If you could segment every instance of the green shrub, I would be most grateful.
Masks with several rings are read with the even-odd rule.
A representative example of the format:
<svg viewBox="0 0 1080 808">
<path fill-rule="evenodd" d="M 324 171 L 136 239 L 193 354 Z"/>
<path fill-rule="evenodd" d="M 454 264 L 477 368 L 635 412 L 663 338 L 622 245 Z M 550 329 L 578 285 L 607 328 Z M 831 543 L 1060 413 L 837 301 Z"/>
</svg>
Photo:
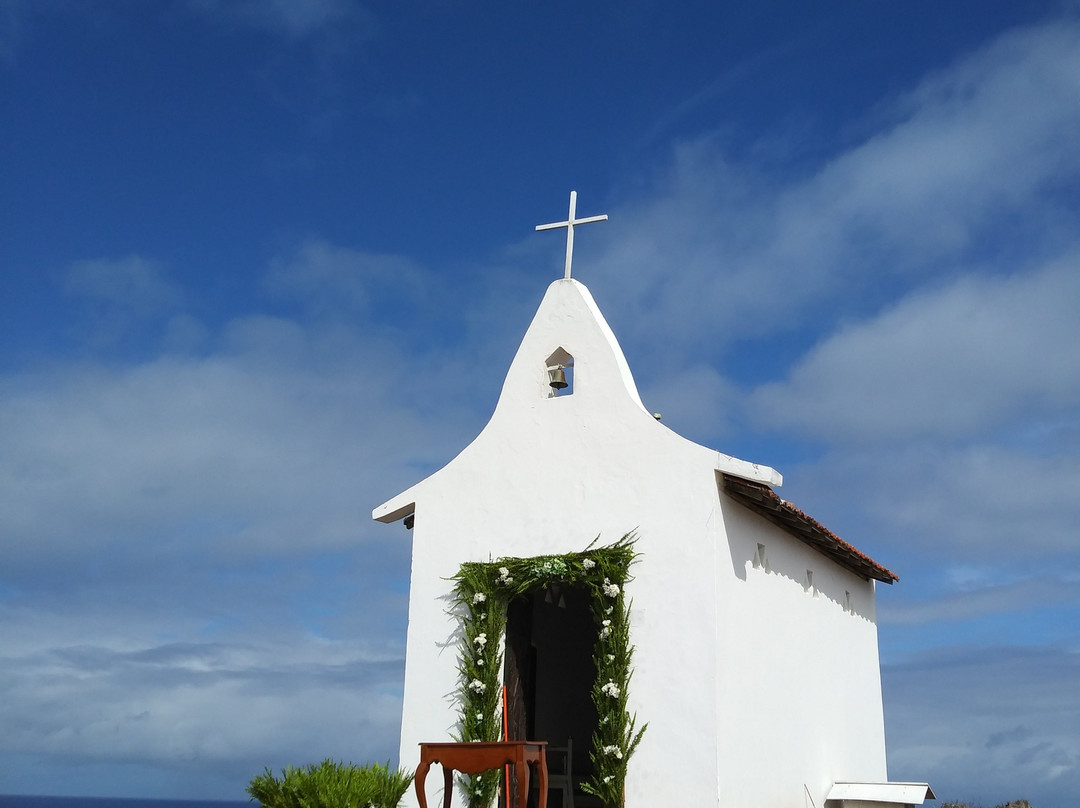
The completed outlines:
<svg viewBox="0 0 1080 808">
<path fill-rule="evenodd" d="M 348 765 L 328 759 L 319 764 L 311 764 L 305 768 L 285 767 L 279 780 L 268 768 L 253 779 L 246 790 L 252 799 L 257 801 L 265 808 L 396 808 L 413 779 L 413 775 L 404 770 L 391 770 L 388 764 Z"/>
</svg>

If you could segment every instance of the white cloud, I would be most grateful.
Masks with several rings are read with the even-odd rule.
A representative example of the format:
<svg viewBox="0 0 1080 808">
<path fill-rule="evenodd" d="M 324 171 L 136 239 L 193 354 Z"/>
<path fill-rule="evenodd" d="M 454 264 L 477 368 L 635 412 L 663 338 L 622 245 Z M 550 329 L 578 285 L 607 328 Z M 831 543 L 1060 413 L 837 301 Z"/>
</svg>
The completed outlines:
<svg viewBox="0 0 1080 808">
<path fill-rule="evenodd" d="M 806 190 L 802 189 L 789 201 L 798 220 L 808 208 L 819 207 L 843 225 L 847 239 L 864 229 L 881 239 L 884 247 L 924 261 L 963 250 L 1001 212 L 1030 217 L 1040 213 L 1033 202 L 1043 187 L 1080 170 L 1080 159 L 1073 136 L 1080 133 L 1080 25 L 1056 22 L 1008 33 L 962 61 L 929 78 L 896 104 L 894 126 L 832 162 Z"/>
<path fill-rule="evenodd" d="M 376 329 L 261 315 L 234 319 L 217 335 L 189 322 L 203 355 L 161 355 L 125 365 L 70 362 L 0 379 L 0 534 L 6 537 L 4 566 L 0 574 L 0 721 L 11 730 L 1 743 L 4 752 L 98 765 L 216 768 L 234 785 L 263 769 L 330 756 L 361 761 L 387 758 L 395 746 L 399 712 L 409 544 L 406 531 L 372 524 L 369 509 L 460 449 L 453 435 L 463 408 L 450 406 L 433 417 L 430 401 L 417 396 L 412 363 Z"/>
<path fill-rule="evenodd" d="M 342 315 L 353 317 L 370 314 L 375 300 L 382 308 L 406 305 L 410 300 L 428 302 L 439 297 L 435 287 L 439 286 L 439 278 L 403 256 L 378 254 L 330 244 L 320 240 L 309 240 L 297 248 L 289 257 L 272 260 L 265 284 L 270 293 L 284 297 L 294 297 L 304 302 L 316 319 Z"/>
<path fill-rule="evenodd" d="M 12 560 L 62 554 L 78 557 L 123 545 L 130 552 L 158 552 L 197 544 L 223 553 L 256 548 L 261 552 L 290 552 L 302 535 L 303 550 L 347 545 L 369 526 L 354 502 L 359 491 L 392 489 L 383 458 L 426 457 L 431 463 L 453 451 L 431 421 L 419 419 L 402 400 L 413 386 L 406 367 L 383 344 L 377 348 L 331 335 L 323 341 L 294 324 L 264 319 L 235 323 L 230 341 L 243 352 L 199 358 L 160 358 L 132 368 L 71 367 L 45 375 L 0 381 L 0 474 L 7 504 L 0 515 L 0 529 L 19 549 Z M 394 472 L 404 488 L 408 472 Z M 142 546 L 151 535 L 154 549 Z"/>
<path fill-rule="evenodd" d="M 1080 793 L 1080 743 L 1075 730 L 1080 720 L 1080 691 L 1074 685 L 1080 678 L 1080 655 L 1072 650 L 1002 647 L 954 648 L 917 655 L 900 664 L 884 666 L 883 675 L 890 780 L 929 780 L 940 800 L 976 801 L 992 805 L 1015 799 L 1028 799 L 1034 805 L 1066 808 L 1059 796 Z"/>
<path fill-rule="evenodd" d="M 158 263 L 137 255 L 132 255 L 122 259 L 114 260 L 105 259 L 80 261 L 72 265 L 66 274 L 64 286 L 66 292 L 117 306 L 142 315 L 155 314 L 162 310 L 174 309 L 183 302 L 183 294 L 179 287 L 167 277 Z"/>
<path fill-rule="evenodd" d="M 185 303 L 185 293 L 168 275 L 158 262 L 139 255 L 132 255 L 119 259 L 102 259 L 79 261 L 69 267 L 63 277 L 62 288 L 65 294 L 80 305 L 78 313 L 65 324 L 74 341 L 92 350 L 139 344 L 145 340 L 145 329 L 158 321 L 162 316 L 179 312 Z"/>
<path fill-rule="evenodd" d="M 881 623 L 886 625 L 893 624 L 915 625 L 943 621 L 963 621 L 1008 613 L 1014 615 L 1041 609 L 1080 604 L 1080 580 L 1066 580 L 1049 576 L 1031 578 L 986 586 L 966 587 L 961 591 L 921 600 L 891 601 L 887 608 L 879 608 L 878 616 Z"/>
<path fill-rule="evenodd" d="M 720 435 L 730 432 L 733 413 L 740 409 L 737 389 L 714 368 L 703 365 L 689 368 L 654 368 L 648 377 L 653 380 L 652 385 L 639 389 L 642 399 L 649 411 L 671 415 L 664 423 L 681 434 L 702 433 Z"/>
<path fill-rule="evenodd" d="M 919 553 L 921 565 L 973 560 L 1013 567 L 1019 562 L 1034 567 L 1053 559 L 1059 571 L 1076 561 L 1075 525 L 1080 523 L 1080 503 L 1074 493 L 1080 489 L 1080 454 L 1074 450 L 1049 456 L 1023 448 L 980 444 L 946 448 L 934 442 L 912 442 L 903 446 L 831 453 L 808 465 L 786 470 L 785 490 L 793 500 L 864 550 L 889 547 L 892 554 Z"/>
<path fill-rule="evenodd" d="M 21 656 L 6 655 L 0 680 L 0 717 L 9 731 L 0 743 L 4 751 L 78 758 L 135 761 L 171 760 L 178 762 L 212 759 L 257 767 L 238 771 L 238 779 L 258 773 L 263 765 L 305 762 L 327 756 L 361 760 L 379 757 L 393 742 L 399 720 L 402 655 L 374 654 L 360 642 L 329 642 L 294 636 L 285 640 L 266 637 L 241 644 L 177 643 L 120 650 L 87 644 L 59 647 Z"/>
<path fill-rule="evenodd" d="M 1068 20 L 1011 32 L 887 104 L 873 135 L 821 165 L 732 164 L 720 139 L 704 138 L 678 147 L 670 171 L 650 188 L 651 199 L 611 211 L 611 226 L 595 236 L 610 246 L 589 272 L 604 295 L 622 309 L 637 341 L 662 332 L 679 347 L 718 346 L 847 315 L 868 300 L 887 299 L 889 290 L 957 274 L 970 266 L 997 272 L 1019 272 L 1016 255 L 1036 256 L 1077 241 L 1060 193 L 1080 172 L 1080 24 Z M 1023 239 L 1023 250 L 1009 243 L 1009 237 Z"/>
<path fill-rule="evenodd" d="M 1080 354 L 1069 347 L 1080 342 L 1080 320 L 1075 315 L 1075 301 L 1080 299 L 1080 255 L 1070 255 L 1039 271 L 1010 277 L 965 277 L 943 289 L 913 294 L 876 318 L 841 329 L 803 357 L 785 382 L 766 385 L 754 391 L 750 404 L 761 422 L 832 442 L 862 444 L 929 436 L 951 439 L 980 434 L 1022 418 L 1029 422 L 1071 411 L 1080 404 Z"/>
<path fill-rule="evenodd" d="M 311 242 L 271 265 L 267 285 L 305 303 L 295 319 L 259 314 L 234 318 L 215 333 L 176 307 L 183 302 L 150 260 L 84 262 L 72 273 L 81 294 L 143 308 L 149 322 L 168 320 L 168 346 L 182 350 L 121 364 L 71 361 L 0 378 L 0 532 L 8 541 L 0 582 L 0 721 L 13 730 L 1 744 L 5 752 L 98 765 L 218 767 L 236 784 L 263 769 L 329 756 L 357 761 L 387 759 L 397 743 L 410 535 L 400 527 L 372 524 L 369 508 L 448 461 L 474 431 L 476 415 L 464 398 L 430 396 L 466 363 L 450 354 L 411 357 L 392 324 L 377 322 L 387 300 L 425 310 L 424 271 L 407 260 Z"/>
</svg>

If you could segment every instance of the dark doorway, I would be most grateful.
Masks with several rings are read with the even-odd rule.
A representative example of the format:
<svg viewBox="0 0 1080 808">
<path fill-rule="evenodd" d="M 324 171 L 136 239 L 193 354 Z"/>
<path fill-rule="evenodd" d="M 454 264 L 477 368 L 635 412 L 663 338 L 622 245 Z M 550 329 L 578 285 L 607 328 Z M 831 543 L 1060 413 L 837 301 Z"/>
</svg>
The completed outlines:
<svg viewBox="0 0 1080 808">
<path fill-rule="evenodd" d="M 575 784 L 591 776 L 590 748 L 598 717 L 590 695 L 596 676 L 593 654 L 597 631 L 590 609 L 589 595 L 586 591 L 553 584 L 533 591 L 509 604 L 507 615 L 504 682 L 507 694 L 508 737 L 512 739 L 544 740 L 552 747 L 565 747 L 568 739 L 573 739 L 572 773 Z M 512 785 L 511 804 L 517 798 Z"/>
</svg>

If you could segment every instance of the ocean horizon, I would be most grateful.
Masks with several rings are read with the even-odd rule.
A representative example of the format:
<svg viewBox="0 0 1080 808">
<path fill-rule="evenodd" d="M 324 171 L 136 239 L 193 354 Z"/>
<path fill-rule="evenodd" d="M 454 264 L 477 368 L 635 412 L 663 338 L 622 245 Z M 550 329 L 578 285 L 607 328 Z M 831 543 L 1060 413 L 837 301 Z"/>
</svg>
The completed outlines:
<svg viewBox="0 0 1080 808">
<path fill-rule="evenodd" d="M 0 795 L 0 808 L 114 808 L 182 808 L 249 808 L 260 804 L 246 799 L 234 800 L 203 800 L 157 799 L 115 797 L 88 797 L 25 795 Z"/>
</svg>

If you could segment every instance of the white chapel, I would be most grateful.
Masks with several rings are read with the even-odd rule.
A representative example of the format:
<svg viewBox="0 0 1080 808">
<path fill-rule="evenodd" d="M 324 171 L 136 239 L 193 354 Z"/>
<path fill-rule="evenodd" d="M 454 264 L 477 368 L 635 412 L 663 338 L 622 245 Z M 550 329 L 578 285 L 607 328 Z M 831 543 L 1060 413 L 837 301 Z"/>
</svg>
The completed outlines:
<svg viewBox="0 0 1080 808">
<path fill-rule="evenodd" d="M 888 783 L 875 610 L 875 586 L 898 578 L 776 494 L 783 477 L 774 469 L 728 456 L 680 437 L 644 407 L 618 342 L 586 287 L 571 277 L 574 226 L 607 217 L 575 218 L 576 195 L 572 193 L 569 220 L 536 228 L 567 228 L 566 276 L 550 284 L 507 372 L 493 416 L 477 437 L 444 467 L 373 510 L 373 519 L 388 523 L 405 519 L 413 542 L 400 765 L 415 767 L 420 742 L 450 741 L 458 737 L 460 621 L 452 613 L 454 578 L 463 562 L 493 562 L 574 553 L 633 535 L 638 556 L 626 587 L 634 669 L 627 705 L 647 729 L 625 770 L 625 808 L 730 806 L 740 808 L 860 808 L 921 804 L 934 795 L 925 783 Z M 525 719 L 514 731 L 562 747 L 572 739 L 573 786 L 548 805 L 583 808 L 600 804 L 577 786 L 590 775 L 590 741 L 597 719 L 589 701 L 596 621 L 574 591 L 548 588 L 525 594 L 515 620 L 527 622 L 528 686 L 521 698 Z M 456 792 L 453 805 L 467 804 Z"/>
</svg>

